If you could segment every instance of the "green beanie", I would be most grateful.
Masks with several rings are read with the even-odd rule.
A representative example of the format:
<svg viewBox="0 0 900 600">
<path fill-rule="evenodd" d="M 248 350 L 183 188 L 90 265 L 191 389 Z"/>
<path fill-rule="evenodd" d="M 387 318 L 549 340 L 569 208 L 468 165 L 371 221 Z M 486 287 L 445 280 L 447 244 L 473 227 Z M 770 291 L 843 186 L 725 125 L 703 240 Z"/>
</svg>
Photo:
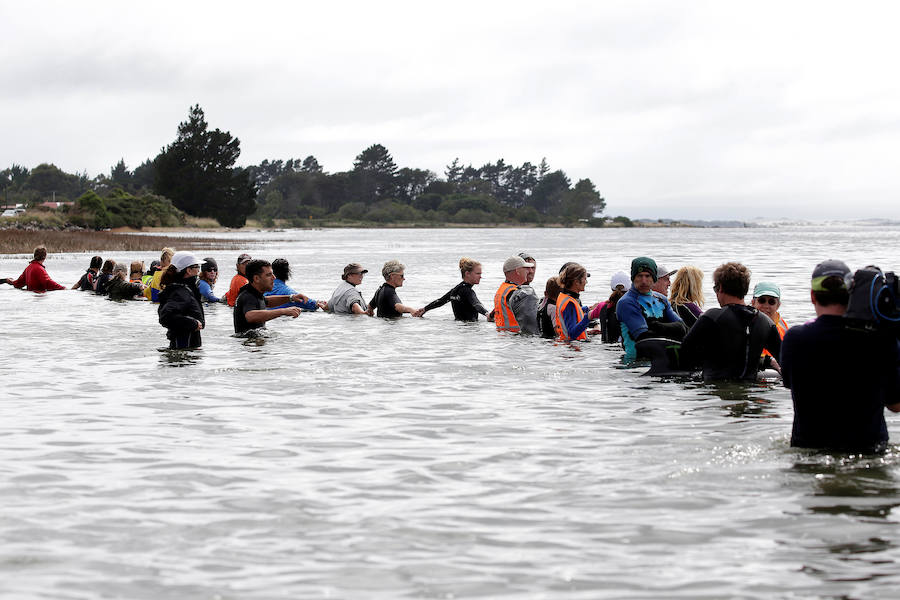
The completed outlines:
<svg viewBox="0 0 900 600">
<path fill-rule="evenodd" d="M 655 261 L 648 257 L 641 256 L 634 259 L 631 264 L 631 280 L 633 281 L 636 275 L 641 272 L 645 271 L 650 273 L 654 283 L 657 282 L 657 265 Z"/>
</svg>

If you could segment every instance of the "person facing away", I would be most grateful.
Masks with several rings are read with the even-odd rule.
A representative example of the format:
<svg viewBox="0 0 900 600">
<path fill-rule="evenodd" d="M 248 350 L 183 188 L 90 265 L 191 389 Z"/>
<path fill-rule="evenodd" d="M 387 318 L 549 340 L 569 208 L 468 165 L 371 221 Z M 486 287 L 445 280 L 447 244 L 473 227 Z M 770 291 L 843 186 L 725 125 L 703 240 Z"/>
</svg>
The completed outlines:
<svg viewBox="0 0 900 600">
<path fill-rule="evenodd" d="M 705 303 L 705 299 L 702 290 L 703 272 L 695 266 L 685 266 L 678 270 L 671 288 L 670 303 L 673 309 L 689 329 L 696 322 L 702 312 L 701 306 Z"/>
<path fill-rule="evenodd" d="M 265 292 L 272 290 L 275 278 L 271 265 L 268 261 L 256 259 L 245 263 L 245 271 L 248 281 L 241 289 L 236 300 L 233 318 L 235 333 L 239 334 L 256 329 L 264 328 L 267 321 L 283 316 L 298 317 L 302 311 L 296 306 L 276 308 L 288 302 L 301 300 L 301 294 L 264 296 Z"/>
<path fill-rule="evenodd" d="M 116 263 L 114 268 L 112 277 L 106 286 L 107 296 L 113 300 L 128 300 L 142 295 L 144 287 L 142 284 L 128 281 L 128 270 L 124 263 Z"/>
<path fill-rule="evenodd" d="M 651 289 L 657 277 L 657 265 L 653 259 L 644 256 L 633 259 L 631 266 L 631 287 L 616 304 L 616 316 L 620 324 L 623 346 L 625 350 L 625 360 L 629 362 L 639 358 L 650 358 L 639 352 L 637 342 L 647 338 L 662 338 L 680 340 L 684 335 L 685 325 L 671 307 L 665 296 Z"/>
<path fill-rule="evenodd" d="M 161 252 L 158 268 L 152 275 L 149 285 L 145 290 L 145 297 L 155 303 L 159 303 L 159 296 L 163 288 L 162 279 L 163 276 L 171 264 L 172 258 L 175 253 L 174 249 L 168 247 L 164 247 Z M 151 271 L 153 266 L 151 262 Z"/>
<path fill-rule="evenodd" d="M 494 297 L 494 306 L 493 313 L 496 326 L 499 330 L 532 334 L 540 334 L 540 329 L 537 320 L 538 310 L 538 303 L 532 289 L 521 289 L 527 278 L 528 269 L 534 265 L 517 256 L 510 256 L 503 264 L 505 280 L 499 287 Z"/>
<path fill-rule="evenodd" d="M 601 341 L 605 343 L 619 343 L 621 339 L 621 327 L 616 314 L 616 306 L 618 302 L 625 294 L 631 283 L 627 274 L 620 270 L 612 276 L 610 282 L 611 294 L 607 300 L 598 304 L 596 308 L 592 310 L 590 316 L 599 320 L 601 329 Z"/>
<path fill-rule="evenodd" d="M 11 285 L 16 288 L 25 288 L 30 291 L 39 292 L 62 290 L 66 288 L 51 279 L 42 263 L 47 257 L 47 249 L 43 246 L 39 246 L 34 249 L 33 258 L 20 276 L 16 279 L 8 278 L 0 279 L 0 283 L 6 283 Z"/>
<path fill-rule="evenodd" d="M 850 298 L 847 282 L 851 273 L 846 264 L 838 260 L 826 260 L 815 266 L 810 286 L 810 300 L 817 316 L 814 321 L 789 328 L 785 333 L 780 356 L 784 384 L 791 390 L 794 412 L 790 446 L 845 452 L 872 453 L 884 451 L 889 438 L 884 415 L 885 406 L 893 412 L 900 412 L 900 357 L 896 332 L 860 326 L 844 317 Z"/>
<path fill-rule="evenodd" d="M 210 303 L 224 303 L 226 299 L 215 296 L 213 289 L 218 277 L 218 266 L 216 260 L 210 257 L 202 259 L 205 262 L 202 263 L 197 286 L 203 299 Z"/>
<path fill-rule="evenodd" d="M 342 281 L 334 291 L 330 299 L 326 304 L 326 311 L 336 314 L 371 314 L 367 305 L 357 287 L 362 283 L 364 276 L 368 271 L 359 263 L 350 263 L 345 266 L 341 277 Z"/>
<path fill-rule="evenodd" d="M 106 259 L 96 280 L 95 288 L 95 292 L 100 295 L 107 295 L 107 287 L 113 276 L 113 271 L 116 265 L 115 261 L 111 259 Z"/>
<path fill-rule="evenodd" d="M 237 257 L 236 266 L 236 274 L 233 276 L 228 290 L 224 296 L 228 305 L 234 307 L 238 296 L 240 292 L 249 282 L 249 278 L 245 276 L 247 264 L 252 260 L 249 254 L 243 253 Z"/>
<path fill-rule="evenodd" d="M 202 261 L 190 252 L 181 251 L 174 253 L 169 264 L 160 280 L 162 290 L 159 294 L 158 316 L 160 324 L 167 329 L 167 337 L 170 341 L 169 349 L 182 349 L 197 348 L 202 345 L 201 331 L 205 326 L 205 317 L 199 291 L 196 284 Z"/>
<path fill-rule="evenodd" d="M 304 299 L 298 302 L 292 302 L 285 305 L 292 305 L 307 311 L 315 311 L 320 307 L 324 308 L 326 305 L 325 301 L 318 302 L 295 290 L 285 283 L 291 278 L 291 271 L 289 262 L 283 258 L 277 258 L 272 263 L 272 269 L 275 276 L 275 280 L 271 291 L 265 293 L 266 296 L 275 295 L 295 295 Z"/>
<path fill-rule="evenodd" d="M 383 264 L 382 273 L 385 282 L 378 288 L 369 303 L 370 311 L 375 311 L 376 316 L 386 318 L 394 318 L 401 317 L 405 313 L 413 314 L 417 312 L 414 308 L 402 304 L 395 288 L 401 287 L 405 280 L 405 266 L 397 260 L 389 260 Z"/>
<path fill-rule="evenodd" d="M 99 256 L 92 256 L 89 267 L 76 283 L 70 289 L 82 291 L 93 291 L 95 288 L 96 278 L 103 263 L 103 259 Z"/>
<path fill-rule="evenodd" d="M 544 296 L 538 306 L 538 322 L 541 338 L 552 339 L 557 337 L 557 322 L 556 305 L 561 288 L 558 275 L 548 279 L 545 285 Z"/>
<path fill-rule="evenodd" d="M 745 303 L 744 299 L 749 289 L 750 271 L 746 266 L 736 262 L 730 262 L 719 266 L 713 273 L 714 291 L 720 307 L 710 309 L 703 313 L 684 338 L 679 353 L 679 359 L 682 366 L 702 366 L 704 380 L 722 379 L 755 380 L 758 374 L 760 356 L 764 348 L 775 356 L 779 355 L 781 348 L 781 339 L 773 322 L 764 314 Z"/>
<path fill-rule="evenodd" d="M 781 292 L 780 288 L 777 284 L 770 282 L 758 282 L 754 288 L 751 305 L 770 318 L 775 324 L 782 341 L 789 326 L 778 311 L 781 305 Z M 769 351 L 764 350 L 760 359 L 760 369 L 764 369 L 771 368 L 775 359 Z"/>
<path fill-rule="evenodd" d="M 561 290 L 558 295 L 556 305 L 556 330 L 558 338 L 563 341 L 570 340 L 586 340 L 590 321 L 587 307 L 582 305 L 579 294 L 584 291 L 588 279 L 590 275 L 582 265 L 576 263 L 566 267 L 564 271 L 559 276 Z M 592 333 L 600 333 L 593 329 Z"/>
<path fill-rule="evenodd" d="M 459 260 L 459 265 L 462 281 L 452 288 L 440 298 L 417 310 L 412 316 L 423 316 L 426 312 L 442 306 L 450 302 L 455 320 L 464 321 L 478 321 L 478 314 L 487 315 L 487 310 L 478 299 L 472 286 L 479 284 L 482 277 L 482 264 L 470 258 L 464 257 Z"/>
<path fill-rule="evenodd" d="M 143 261 L 135 260 L 131 262 L 129 273 L 129 281 L 132 283 L 136 283 L 141 284 L 143 275 L 144 265 Z"/>
</svg>

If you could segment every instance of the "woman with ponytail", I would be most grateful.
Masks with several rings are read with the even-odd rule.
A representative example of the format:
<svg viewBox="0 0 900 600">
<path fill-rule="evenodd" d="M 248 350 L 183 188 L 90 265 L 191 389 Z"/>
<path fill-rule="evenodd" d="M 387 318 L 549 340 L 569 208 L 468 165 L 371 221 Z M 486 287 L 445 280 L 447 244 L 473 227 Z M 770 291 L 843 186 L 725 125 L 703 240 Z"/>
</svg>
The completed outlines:
<svg viewBox="0 0 900 600">
<path fill-rule="evenodd" d="M 456 320 L 465 321 L 478 321 L 478 314 L 487 315 L 488 310 L 481 304 L 472 287 L 480 282 L 482 275 L 482 267 L 480 263 L 470 258 L 464 257 L 459 260 L 459 265 L 462 281 L 440 298 L 415 311 L 412 315 L 420 317 L 426 312 L 450 302 Z"/>
</svg>

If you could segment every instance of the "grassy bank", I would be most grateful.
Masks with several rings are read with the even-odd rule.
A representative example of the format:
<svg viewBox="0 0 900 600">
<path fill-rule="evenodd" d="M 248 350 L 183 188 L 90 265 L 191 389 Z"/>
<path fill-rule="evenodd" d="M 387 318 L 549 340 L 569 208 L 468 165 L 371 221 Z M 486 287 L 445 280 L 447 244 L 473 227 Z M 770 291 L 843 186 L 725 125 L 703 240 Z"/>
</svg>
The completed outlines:
<svg viewBox="0 0 900 600">
<path fill-rule="evenodd" d="M 44 245 L 50 253 L 81 252 L 141 251 L 158 251 L 167 246 L 180 250 L 226 250 L 239 249 L 239 245 L 234 240 L 207 238 L 177 237 L 162 235 L 141 235 L 85 230 L 81 231 L 29 230 L 8 229 L 0 232 L 0 254 L 31 254 L 36 246 Z"/>
</svg>

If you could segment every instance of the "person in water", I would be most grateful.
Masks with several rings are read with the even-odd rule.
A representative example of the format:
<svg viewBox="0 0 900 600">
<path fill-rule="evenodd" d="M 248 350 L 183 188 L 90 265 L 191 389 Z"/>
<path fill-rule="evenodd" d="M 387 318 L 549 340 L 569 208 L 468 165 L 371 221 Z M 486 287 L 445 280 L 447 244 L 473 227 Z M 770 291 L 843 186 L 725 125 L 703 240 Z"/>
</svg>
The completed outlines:
<svg viewBox="0 0 900 600">
<path fill-rule="evenodd" d="M 343 268 L 342 281 L 335 290 L 326 305 L 326 311 L 336 314 L 372 314 L 357 287 L 362 283 L 364 275 L 369 271 L 358 263 L 350 263 Z"/>
<path fill-rule="evenodd" d="M 680 366 L 685 367 L 702 366 L 704 380 L 720 379 L 755 380 L 758 374 L 759 358 L 764 348 L 775 356 L 779 355 L 781 348 L 781 339 L 773 322 L 764 314 L 745 303 L 744 299 L 749 289 L 750 270 L 740 263 L 730 262 L 719 266 L 713 273 L 714 288 L 720 308 L 712 308 L 703 313 L 684 338 L 679 353 Z"/>
<path fill-rule="evenodd" d="M 148 286 L 144 292 L 145 296 L 153 302 L 158 303 L 160 294 L 163 288 L 162 279 L 163 276 L 171 264 L 172 258 L 175 253 L 174 249 L 168 247 L 164 247 L 161 252 L 158 268 L 152 275 Z M 151 270 L 154 268 L 151 262 Z"/>
<path fill-rule="evenodd" d="M 104 260 L 99 256 L 93 256 L 91 259 L 89 268 L 85 272 L 71 289 L 82 291 L 93 291 L 95 288 L 96 279 Z"/>
<path fill-rule="evenodd" d="M 243 253 L 238 256 L 236 263 L 236 274 L 233 276 L 228 290 L 224 296 L 228 305 L 234 307 L 238 296 L 243 288 L 249 283 L 249 279 L 246 275 L 246 268 L 248 263 L 252 260 L 249 254 Z"/>
<path fill-rule="evenodd" d="M 524 251 L 518 253 L 518 256 L 526 262 L 525 273 L 525 282 L 520 287 L 523 291 L 527 291 L 537 298 L 536 292 L 532 286 L 536 273 L 536 261 L 530 252 Z"/>
<path fill-rule="evenodd" d="M 557 337 L 557 322 L 556 305 L 561 288 L 558 275 L 548 279 L 545 285 L 544 296 L 538 306 L 538 323 L 541 337 L 547 339 L 552 339 Z"/>
<path fill-rule="evenodd" d="M 285 283 L 291 278 L 291 271 L 289 262 L 283 258 L 277 258 L 272 263 L 272 269 L 275 276 L 275 280 L 271 291 L 265 293 L 265 296 L 276 295 L 284 295 L 301 297 L 303 300 L 289 304 L 307 311 L 315 311 L 320 307 L 324 309 L 326 305 L 325 301 L 318 302 L 295 290 Z"/>
<path fill-rule="evenodd" d="M 224 303 L 226 299 L 215 296 L 213 289 L 218 277 L 218 265 L 214 258 L 209 257 L 203 259 L 197 285 L 199 291 L 204 300 L 210 303 Z"/>
<path fill-rule="evenodd" d="M 158 311 L 160 324 L 167 329 L 167 337 L 170 341 L 169 349 L 182 349 L 199 348 L 202 344 L 201 331 L 205 326 L 205 317 L 201 301 L 201 297 L 196 285 L 202 262 L 190 252 L 181 251 L 173 254 L 169 265 L 160 279 L 161 292 L 158 297 L 159 302 Z"/>
<path fill-rule="evenodd" d="M 621 326 L 616 315 L 616 307 L 618 302 L 625 294 L 631 283 L 627 274 L 620 270 L 612 276 L 610 282 L 611 294 L 607 300 L 598 304 L 591 312 L 589 316 L 593 319 L 599 319 L 601 331 L 601 340 L 605 343 L 619 343 L 621 339 Z"/>
<path fill-rule="evenodd" d="M 703 272 L 695 266 L 685 266 L 678 270 L 671 288 L 670 303 L 673 309 L 689 328 L 694 325 L 702 312 L 701 306 L 705 303 L 705 299 L 702 290 Z"/>
<path fill-rule="evenodd" d="M 95 292 L 100 295 L 106 295 L 107 291 L 107 287 L 113 276 L 113 271 L 116 265 L 115 261 L 111 259 L 106 259 L 96 280 L 95 288 Z"/>
<path fill-rule="evenodd" d="M 413 315 L 419 317 L 429 311 L 444 305 L 450 301 L 455 320 L 462 321 L 478 321 L 478 314 L 487 315 L 487 310 L 478 299 L 472 286 L 479 284 L 482 277 L 482 264 L 470 258 L 464 257 L 459 260 L 459 265 L 462 281 L 438 299 L 417 310 Z"/>
<path fill-rule="evenodd" d="M 527 278 L 527 269 L 534 265 L 527 262 L 519 256 L 510 256 L 503 264 L 505 280 L 499 287 L 494 297 L 494 306 L 493 313 L 496 326 L 499 330 L 532 334 L 539 334 L 540 330 L 537 320 L 537 299 L 531 289 L 521 289 Z"/>
<path fill-rule="evenodd" d="M 249 282 L 242 287 L 237 297 L 233 314 L 234 332 L 239 334 L 255 329 L 264 328 L 267 321 L 283 316 L 297 317 L 302 313 L 301 309 L 295 306 L 276 308 L 288 302 L 296 302 L 303 299 L 300 294 L 264 296 L 265 292 L 271 291 L 274 285 L 275 277 L 270 262 L 257 259 L 245 263 L 245 273 Z"/>
<path fill-rule="evenodd" d="M 582 305 L 579 294 L 584 291 L 590 275 L 582 265 L 576 263 L 568 266 L 559 277 L 561 290 L 558 295 L 556 305 L 556 319 L 555 326 L 558 337 L 561 341 L 576 340 L 585 340 L 590 322 L 587 307 Z M 593 329 L 592 333 L 600 333 Z"/>
<path fill-rule="evenodd" d="M 778 311 L 781 305 L 781 292 L 780 288 L 777 284 L 770 282 L 758 282 L 754 288 L 751 305 L 770 318 L 775 324 L 782 341 L 789 326 Z M 764 349 L 761 359 L 760 369 L 774 368 L 777 363 L 777 359 L 770 353 Z"/>
<path fill-rule="evenodd" d="M 401 287 L 405 279 L 405 265 L 396 260 L 389 260 L 383 265 L 382 274 L 385 281 L 376 291 L 369 303 L 370 311 L 375 311 L 377 317 L 394 318 L 401 317 L 405 312 L 415 316 L 416 309 L 402 304 L 396 292 L 396 288 Z"/>
<path fill-rule="evenodd" d="M 652 290 L 661 294 L 664 296 L 668 296 L 669 290 L 671 283 L 671 276 L 676 274 L 677 271 L 673 270 L 669 270 L 665 267 L 661 265 L 658 265 L 657 270 L 657 278 L 652 287 Z"/>
<path fill-rule="evenodd" d="M 135 260 L 131 262 L 129 276 L 129 282 L 134 283 L 141 284 L 142 282 L 144 267 L 144 262 L 139 260 Z"/>
<path fill-rule="evenodd" d="M 844 317 L 850 298 L 847 282 L 851 273 L 846 264 L 838 260 L 826 260 L 816 266 L 812 274 L 810 298 L 817 316 L 814 321 L 789 328 L 784 336 L 780 358 L 784 385 L 791 390 L 794 412 L 791 440 L 791 446 L 854 453 L 871 453 L 884 451 L 889 438 L 884 413 L 885 406 L 893 412 L 900 412 L 900 356 L 896 332 L 875 328 L 850 327 Z"/>
<path fill-rule="evenodd" d="M 11 285 L 16 288 L 25 288 L 30 291 L 39 292 L 62 290 L 66 288 L 53 280 L 47 272 L 43 264 L 47 256 L 47 251 L 44 246 L 40 246 L 34 249 L 33 258 L 23 272 L 17 279 L 7 278 L 0 279 L 0 283 L 6 283 Z"/>
<path fill-rule="evenodd" d="M 124 300 L 133 299 L 136 297 L 142 297 L 144 286 L 141 284 L 128 281 L 128 270 L 124 263 L 117 263 L 114 268 L 112 278 L 106 286 L 107 296 L 113 300 Z"/>
<path fill-rule="evenodd" d="M 620 324 L 623 346 L 625 350 L 625 360 L 629 362 L 639 358 L 650 358 L 646 354 L 639 352 L 637 342 L 649 338 L 662 338 L 680 341 L 686 330 L 685 325 L 671 307 L 665 296 L 651 289 L 657 277 L 657 265 L 653 259 L 641 256 L 634 259 L 631 264 L 631 287 L 616 304 L 616 316 Z"/>
</svg>

